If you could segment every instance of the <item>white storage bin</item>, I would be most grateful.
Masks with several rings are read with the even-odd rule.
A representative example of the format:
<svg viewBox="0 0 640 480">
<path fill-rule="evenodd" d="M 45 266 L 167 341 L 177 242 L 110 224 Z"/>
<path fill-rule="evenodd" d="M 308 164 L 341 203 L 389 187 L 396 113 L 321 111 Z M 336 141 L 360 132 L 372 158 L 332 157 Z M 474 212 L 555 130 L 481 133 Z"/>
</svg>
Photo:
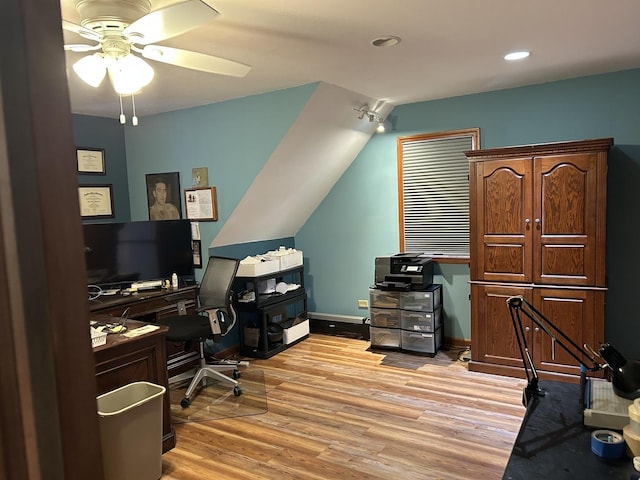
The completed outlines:
<svg viewBox="0 0 640 480">
<path fill-rule="evenodd" d="M 400 297 L 400 308 L 406 310 L 427 311 L 432 312 L 441 306 L 442 296 L 441 291 L 442 289 L 440 284 L 433 284 L 425 289 L 418 291 L 403 292 Z"/>
<path fill-rule="evenodd" d="M 400 301 L 401 293 L 399 292 L 388 291 L 377 289 L 369 288 L 370 298 L 370 307 L 387 308 L 400 308 Z"/>
<path fill-rule="evenodd" d="M 416 332 L 433 332 L 441 326 L 441 307 L 438 307 L 435 312 L 426 312 L 402 310 L 401 313 L 401 329 Z"/>
<path fill-rule="evenodd" d="M 371 325 L 375 327 L 396 328 L 400 328 L 401 324 L 401 316 L 399 310 L 392 309 L 388 309 L 370 308 Z"/>
<path fill-rule="evenodd" d="M 442 338 L 442 329 L 440 328 L 431 333 L 421 332 L 414 332 L 402 330 L 401 339 L 402 350 L 430 354 L 434 355 L 441 346 Z"/>
<path fill-rule="evenodd" d="M 279 270 L 285 270 L 299 266 L 303 265 L 303 252 L 292 248 L 286 249 L 282 247 L 278 250 L 272 251 L 268 251 L 265 255 L 279 262 Z"/>
<path fill-rule="evenodd" d="M 310 323 L 307 318 L 299 323 L 294 324 L 294 325 L 284 329 L 283 334 L 283 341 L 285 345 L 289 345 L 302 338 L 309 335 L 310 331 Z"/>
<path fill-rule="evenodd" d="M 378 328 L 372 326 L 370 329 L 370 339 L 372 347 L 376 347 L 399 348 L 401 345 L 401 330 L 399 329 Z"/>
<path fill-rule="evenodd" d="M 255 277 L 277 272 L 280 270 L 280 265 L 279 260 L 262 257 L 247 257 L 240 262 L 236 276 L 243 277 Z"/>
</svg>

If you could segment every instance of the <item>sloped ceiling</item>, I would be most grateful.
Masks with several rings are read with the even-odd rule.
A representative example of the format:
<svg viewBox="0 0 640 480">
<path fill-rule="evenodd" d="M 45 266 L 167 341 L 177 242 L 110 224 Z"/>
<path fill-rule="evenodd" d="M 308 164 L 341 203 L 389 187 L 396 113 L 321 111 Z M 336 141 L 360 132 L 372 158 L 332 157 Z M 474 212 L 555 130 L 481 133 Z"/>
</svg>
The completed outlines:
<svg viewBox="0 0 640 480">
<path fill-rule="evenodd" d="M 321 83 L 312 96 L 231 215 L 212 242 L 211 247 L 294 236 L 303 225 L 374 133 L 377 123 L 358 118 L 359 114 L 353 110 L 366 104 L 384 119 L 391 110 L 392 106 L 330 84 Z"/>
</svg>

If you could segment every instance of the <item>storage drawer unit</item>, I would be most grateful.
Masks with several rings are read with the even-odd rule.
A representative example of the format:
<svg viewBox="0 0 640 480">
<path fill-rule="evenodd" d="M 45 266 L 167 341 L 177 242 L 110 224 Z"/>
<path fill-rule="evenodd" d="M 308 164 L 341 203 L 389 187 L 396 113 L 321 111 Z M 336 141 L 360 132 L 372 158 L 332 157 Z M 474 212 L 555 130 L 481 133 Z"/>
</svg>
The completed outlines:
<svg viewBox="0 0 640 480">
<path fill-rule="evenodd" d="M 371 326 L 370 329 L 370 339 L 372 347 L 394 348 L 399 349 L 401 346 L 401 329 L 381 328 Z"/>
<path fill-rule="evenodd" d="M 391 291 L 374 288 L 370 288 L 370 315 L 371 319 L 370 338 L 372 347 L 398 348 L 404 351 L 423 353 L 435 355 L 441 346 L 442 338 L 442 284 L 432 284 L 426 288 L 420 290 L 402 291 Z"/>
<path fill-rule="evenodd" d="M 392 328 L 401 328 L 401 311 L 396 309 L 390 309 L 370 308 L 371 322 L 371 326 L 377 327 Z"/>
<path fill-rule="evenodd" d="M 418 332 L 433 332 L 441 326 L 441 307 L 439 307 L 433 312 L 413 311 L 405 310 L 401 310 L 400 321 L 400 326 L 402 330 Z"/>
<path fill-rule="evenodd" d="M 420 353 L 435 355 L 441 346 L 442 338 L 442 329 L 438 328 L 435 332 L 414 332 L 405 330 L 401 330 L 401 340 L 402 350 Z"/>
</svg>

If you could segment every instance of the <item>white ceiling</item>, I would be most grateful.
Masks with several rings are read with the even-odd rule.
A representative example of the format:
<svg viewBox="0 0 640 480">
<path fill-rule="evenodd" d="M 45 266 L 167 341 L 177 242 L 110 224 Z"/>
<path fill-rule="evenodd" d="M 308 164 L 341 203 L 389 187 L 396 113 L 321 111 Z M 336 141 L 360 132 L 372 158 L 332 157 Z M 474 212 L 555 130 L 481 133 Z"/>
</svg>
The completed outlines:
<svg viewBox="0 0 640 480">
<path fill-rule="evenodd" d="M 191 107 L 321 81 L 397 105 L 640 67 L 640 0 L 385 0 L 206 0 L 221 14 L 207 25 L 158 44 L 202 52 L 235 60 L 254 67 L 245 78 L 236 78 L 204 73 L 150 61 L 157 72 L 153 82 L 135 97 L 138 116 Z M 67 53 L 67 68 L 73 113 L 117 117 L 119 110 L 118 98 L 107 80 L 97 89 L 84 85 L 70 69 L 70 65 L 85 54 Z M 371 46 L 372 39 L 386 35 L 402 36 L 402 42 L 395 47 L 379 48 Z M 76 23 L 81 22 L 72 0 L 61 0 L 62 18 Z M 508 51 L 527 49 L 533 53 L 529 59 L 507 64 L 502 58 Z M 152 0 L 152 10 L 170 4 L 176 0 Z M 66 42 L 81 43 L 84 39 L 65 31 Z"/>
</svg>

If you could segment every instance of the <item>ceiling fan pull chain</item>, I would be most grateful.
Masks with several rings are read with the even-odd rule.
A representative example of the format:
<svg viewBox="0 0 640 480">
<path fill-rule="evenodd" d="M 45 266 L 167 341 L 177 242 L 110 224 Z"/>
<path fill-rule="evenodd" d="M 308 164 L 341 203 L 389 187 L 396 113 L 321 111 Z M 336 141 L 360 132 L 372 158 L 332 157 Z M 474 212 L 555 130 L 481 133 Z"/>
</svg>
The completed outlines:
<svg viewBox="0 0 640 480">
<path fill-rule="evenodd" d="M 120 118 L 119 116 L 120 123 L 124 125 L 126 122 L 126 118 L 123 112 L 122 97 L 121 93 L 120 95 L 119 93 L 120 107 Z"/>
<path fill-rule="evenodd" d="M 132 102 L 133 115 L 132 118 L 132 124 L 133 126 L 137 126 L 138 124 L 138 117 L 136 116 L 135 103 L 135 94 L 133 93 L 131 94 Z"/>
</svg>

